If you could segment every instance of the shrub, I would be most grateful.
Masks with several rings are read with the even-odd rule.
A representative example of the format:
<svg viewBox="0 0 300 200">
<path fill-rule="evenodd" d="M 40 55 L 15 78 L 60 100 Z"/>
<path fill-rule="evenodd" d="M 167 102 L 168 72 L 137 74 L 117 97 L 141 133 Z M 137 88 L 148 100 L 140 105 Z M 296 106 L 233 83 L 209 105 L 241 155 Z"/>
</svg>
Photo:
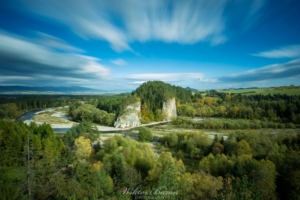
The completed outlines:
<svg viewBox="0 0 300 200">
<path fill-rule="evenodd" d="M 139 136 L 139 141 L 144 142 L 148 141 L 152 141 L 153 139 L 153 135 L 149 128 L 145 127 L 140 127 L 139 129 L 138 138 Z"/>
<path fill-rule="evenodd" d="M 292 123 L 288 123 L 287 125 L 286 123 L 286 128 L 294 128 L 292 129 L 296 128 L 294 124 Z"/>
</svg>

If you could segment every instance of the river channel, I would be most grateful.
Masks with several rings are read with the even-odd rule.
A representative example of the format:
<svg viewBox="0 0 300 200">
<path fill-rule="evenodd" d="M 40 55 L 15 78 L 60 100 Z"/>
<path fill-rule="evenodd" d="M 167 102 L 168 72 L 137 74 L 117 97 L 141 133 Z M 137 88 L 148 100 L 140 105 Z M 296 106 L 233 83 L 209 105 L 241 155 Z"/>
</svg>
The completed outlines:
<svg viewBox="0 0 300 200">
<path fill-rule="evenodd" d="M 56 109 L 59 109 L 57 108 L 45 108 L 41 109 L 38 109 L 32 110 L 25 112 L 22 116 L 17 119 L 17 121 L 23 121 L 23 122 L 32 120 L 32 119 L 35 115 L 39 113 L 48 111 L 52 111 Z M 62 133 L 66 132 L 71 128 L 53 128 L 54 132 L 58 132 Z M 67 120 L 68 120 L 68 116 L 63 114 L 59 115 L 56 115 L 56 117 L 61 118 Z M 71 120 L 70 122 L 72 122 Z"/>
<path fill-rule="evenodd" d="M 19 118 L 16 120 L 21 121 L 22 121 L 28 124 L 34 119 L 32 119 L 35 115 L 43 112 L 52 111 L 56 112 L 56 114 L 52 115 L 53 116 L 55 115 L 55 117 L 62 118 L 68 120 L 68 116 L 61 113 L 57 114 L 59 111 L 60 107 L 56 108 L 49 108 L 32 110 L 25 113 Z M 132 133 L 133 130 L 139 128 L 137 127 L 133 128 L 123 129 L 105 126 L 101 126 L 97 125 L 98 130 L 102 133 L 110 133 L 125 134 Z M 70 124 L 64 125 L 66 124 L 51 124 L 52 128 L 54 131 L 55 132 L 64 133 L 68 131 L 72 126 L 73 121 L 70 121 Z M 152 122 L 154 123 L 147 124 L 143 124 L 140 126 L 145 126 L 150 127 L 165 124 L 170 123 L 168 122 Z"/>
</svg>

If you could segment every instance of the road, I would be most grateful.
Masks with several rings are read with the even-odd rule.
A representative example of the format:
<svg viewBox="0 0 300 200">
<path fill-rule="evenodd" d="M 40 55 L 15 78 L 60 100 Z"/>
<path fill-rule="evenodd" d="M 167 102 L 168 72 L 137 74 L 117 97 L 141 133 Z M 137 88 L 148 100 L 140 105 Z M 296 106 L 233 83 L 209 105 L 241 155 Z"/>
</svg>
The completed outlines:
<svg viewBox="0 0 300 200">
<path fill-rule="evenodd" d="M 171 121 L 161 121 L 159 122 L 154 122 L 146 124 L 142 124 L 142 125 L 136 127 L 126 128 L 118 128 L 107 126 L 96 125 L 97 129 L 101 132 L 109 133 L 114 132 L 122 132 L 131 130 L 136 129 L 140 127 L 150 127 L 158 125 L 166 124 L 170 122 Z M 54 130 L 57 129 L 65 129 L 64 132 L 66 132 L 66 130 L 70 128 L 75 124 L 78 124 L 75 122 L 71 122 L 70 120 L 70 123 L 62 124 L 50 124 L 50 125 Z M 29 123 L 34 120 L 28 120 L 27 123 Z"/>
</svg>

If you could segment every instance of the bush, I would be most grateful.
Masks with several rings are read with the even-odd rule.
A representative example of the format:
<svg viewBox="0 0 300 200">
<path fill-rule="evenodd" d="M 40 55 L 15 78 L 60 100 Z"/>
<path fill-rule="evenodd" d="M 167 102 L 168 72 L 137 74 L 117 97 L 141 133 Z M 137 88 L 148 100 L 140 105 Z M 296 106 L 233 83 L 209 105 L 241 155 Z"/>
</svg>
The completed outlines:
<svg viewBox="0 0 300 200">
<path fill-rule="evenodd" d="M 288 123 L 287 125 L 286 123 L 286 128 L 293 128 L 293 129 L 297 127 L 292 123 Z"/>
<path fill-rule="evenodd" d="M 149 128 L 145 127 L 140 127 L 139 129 L 138 138 L 139 136 L 139 141 L 144 142 L 148 141 L 152 141 L 153 139 L 153 135 Z"/>
<path fill-rule="evenodd" d="M 281 123 L 280 123 L 278 127 L 278 128 L 283 129 L 285 128 L 285 124 Z"/>
</svg>

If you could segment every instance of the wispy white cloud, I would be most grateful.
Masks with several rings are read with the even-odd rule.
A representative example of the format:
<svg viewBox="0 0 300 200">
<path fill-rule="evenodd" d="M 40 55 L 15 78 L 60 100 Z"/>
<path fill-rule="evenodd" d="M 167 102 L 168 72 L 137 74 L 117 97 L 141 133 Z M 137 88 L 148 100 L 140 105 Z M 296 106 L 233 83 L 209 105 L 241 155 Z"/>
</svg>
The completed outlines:
<svg viewBox="0 0 300 200">
<path fill-rule="evenodd" d="M 134 42 L 162 41 L 169 43 L 175 42 L 181 44 L 194 44 L 198 42 L 210 42 L 213 46 L 228 41 L 228 35 L 226 35 L 226 24 L 232 20 L 237 18 L 245 23 L 252 24 L 256 19 L 254 17 L 263 5 L 264 0 L 258 0 L 244 1 L 243 5 L 238 2 L 226 0 L 212 0 L 208 1 L 200 0 L 188 0 L 184 1 L 170 0 L 153 0 L 149 1 L 131 0 L 126 1 L 112 0 L 109 1 L 103 0 L 94 1 L 90 0 L 81 1 L 65 0 L 52 0 L 45 3 L 38 1 L 34 3 L 26 0 L 20 0 L 22 7 L 22 11 L 37 14 L 55 21 L 67 26 L 73 30 L 78 35 L 87 39 L 98 39 L 108 41 L 112 49 L 118 52 L 126 50 L 133 51 L 129 43 Z M 226 11 L 230 13 L 224 17 Z M 242 15 L 237 16 L 236 13 L 242 13 Z M 232 8 L 228 11 L 228 5 Z M 243 8 L 243 12 L 239 11 Z"/>
<path fill-rule="evenodd" d="M 277 49 L 272 50 L 268 51 L 261 52 L 256 54 L 252 54 L 250 55 L 256 56 L 270 58 L 293 58 L 300 57 L 300 45 L 290 45 L 292 46 L 288 46 Z"/>
<path fill-rule="evenodd" d="M 154 80 L 158 80 L 166 82 L 172 82 L 186 80 L 190 80 L 197 81 L 204 78 L 204 75 L 201 73 L 150 73 L 146 74 L 132 74 L 127 77 L 130 79 L 136 80 L 134 82 L 140 81 L 138 82 Z"/>
<path fill-rule="evenodd" d="M 59 38 L 53 36 L 42 32 L 38 32 L 36 33 L 38 37 L 36 42 L 42 45 L 47 46 L 54 49 L 59 50 L 65 51 L 68 52 L 84 52 L 84 50 L 77 48 L 67 43 L 63 40 Z"/>
<path fill-rule="evenodd" d="M 2 84 L 8 84 L 12 81 L 21 81 L 31 83 L 37 82 L 45 84 L 53 83 L 58 80 L 62 83 L 68 83 L 68 81 L 95 81 L 107 76 L 110 74 L 110 69 L 100 64 L 98 58 L 91 57 L 78 54 L 69 53 L 65 52 L 61 53 L 57 52 L 52 48 L 31 42 L 30 39 L 25 38 L 12 34 L 6 32 L 0 31 L 0 66 L 6 66 L 1 69 L 1 75 L 10 78 L 2 79 Z M 13 80 L 13 78 L 18 77 L 18 79 Z"/>
<path fill-rule="evenodd" d="M 226 1 L 215 1 L 213 0 L 208 2 L 200 1 L 143 1 L 143 3 L 135 3 L 127 6 L 131 9 L 120 9 L 121 13 L 125 20 L 125 25 L 129 33 L 129 37 L 135 40 L 142 42 L 153 40 L 168 42 L 175 42 L 183 44 L 193 44 L 200 41 L 209 41 L 213 38 L 222 36 L 222 32 L 224 28 L 224 24 L 222 22 L 222 15 Z M 222 42 L 224 41 L 218 40 Z"/>
<path fill-rule="evenodd" d="M 157 80 L 170 83 L 172 84 L 184 86 L 196 86 L 200 83 L 208 83 L 206 84 L 218 82 L 217 81 L 216 79 L 212 79 L 206 78 L 205 77 L 203 73 L 151 73 L 147 74 L 133 74 L 129 75 L 126 79 L 131 84 L 138 84 L 138 85 L 148 81 L 153 81 Z"/>
<path fill-rule="evenodd" d="M 111 60 L 112 63 L 119 66 L 123 66 L 127 65 L 127 62 L 125 60 L 121 59 L 117 59 L 115 60 Z"/>
<path fill-rule="evenodd" d="M 147 81 L 134 81 L 132 82 L 131 83 L 131 84 L 135 84 L 139 85 L 145 83 Z"/>
<path fill-rule="evenodd" d="M 0 79 L 0 83 L 4 83 L 8 81 L 23 80 L 31 80 L 34 78 L 27 76 L 4 76 L 6 75 L 2 76 L 1 74 Z"/>
<path fill-rule="evenodd" d="M 245 82 L 262 81 L 274 79 L 287 78 L 295 77 L 300 76 L 300 59 L 298 59 L 286 63 L 278 64 L 271 65 L 239 73 L 233 74 L 232 74 L 218 78 L 218 81 L 223 82 Z"/>
<path fill-rule="evenodd" d="M 218 79 L 214 78 L 209 78 L 211 79 L 205 78 L 200 78 L 196 80 L 198 81 L 196 82 L 205 83 L 214 83 L 218 81 Z"/>
<path fill-rule="evenodd" d="M 245 11 L 242 11 L 246 13 L 244 20 L 243 26 L 243 31 L 245 31 L 247 30 L 257 22 L 261 16 L 261 15 L 259 12 L 263 7 L 266 3 L 268 1 L 264 0 L 252 0 L 250 1 L 240 1 L 240 3 L 244 3 L 247 2 L 248 6 L 244 6 L 243 8 L 245 8 L 249 11 L 247 13 L 246 9 Z M 241 5 L 240 7 L 242 7 Z"/>
</svg>

